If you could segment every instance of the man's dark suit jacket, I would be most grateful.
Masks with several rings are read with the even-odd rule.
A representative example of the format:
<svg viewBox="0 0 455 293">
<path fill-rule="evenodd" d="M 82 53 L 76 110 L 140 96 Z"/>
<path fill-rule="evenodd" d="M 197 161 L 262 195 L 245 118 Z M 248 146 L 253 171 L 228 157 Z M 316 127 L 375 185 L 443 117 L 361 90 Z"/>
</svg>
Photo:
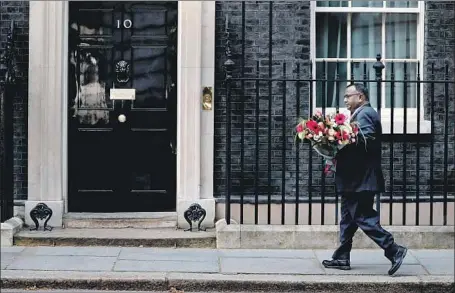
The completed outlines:
<svg viewBox="0 0 455 293">
<path fill-rule="evenodd" d="M 381 167 L 381 142 L 382 128 L 379 115 L 368 103 L 362 108 L 350 120 L 355 121 L 359 123 L 361 131 L 366 139 L 363 138 L 361 133 L 359 132 L 357 143 L 351 144 L 345 147 L 338 152 L 336 159 L 336 170 L 335 177 L 337 192 L 343 193 L 362 192 L 372 192 L 376 193 L 385 192 L 384 179 Z"/>
</svg>

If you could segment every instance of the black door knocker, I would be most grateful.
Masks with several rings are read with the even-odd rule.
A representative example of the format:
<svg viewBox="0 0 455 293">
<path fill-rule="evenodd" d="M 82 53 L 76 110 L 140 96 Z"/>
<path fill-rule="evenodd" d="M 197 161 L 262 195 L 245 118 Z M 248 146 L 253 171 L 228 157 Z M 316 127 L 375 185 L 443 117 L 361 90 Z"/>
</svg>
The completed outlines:
<svg viewBox="0 0 455 293">
<path fill-rule="evenodd" d="M 121 83 L 125 83 L 129 81 L 130 77 L 130 65 L 127 61 L 123 60 L 121 60 L 117 62 L 115 67 L 116 77 L 117 82 Z"/>
</svg>

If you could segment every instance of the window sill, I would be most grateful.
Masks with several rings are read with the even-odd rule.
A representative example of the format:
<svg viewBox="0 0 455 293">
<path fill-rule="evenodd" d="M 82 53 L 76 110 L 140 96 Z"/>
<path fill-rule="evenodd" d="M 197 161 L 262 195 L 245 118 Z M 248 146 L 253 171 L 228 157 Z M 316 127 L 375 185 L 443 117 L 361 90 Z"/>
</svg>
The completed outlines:
<svg viewBox="0 0 455 293">
<path fill-rule="evenodd" d="M 406 131 L 404 131 L 404 110 L 399 108 L 394 109 L 393 132 L 391 132 L 391 117 L 392 117 L 390 109 L 385 108 L 381 110 L 381 121 L 383 134 L 401 135 L 405 134 L 408 135 L 427 134 L 431 134 L 431 120 L 425 120 L 421 115 L 420 124 L 420 128 L 418 131 L 417 115 L 417 111 L 414 109 L 407 109 L 406 112 L 407 116 L 406 123 Z M 316 113 L 318 111 L 327 114 L 336 112 L 336 108 L 326 108 L 324 112 L 322 110 L 322 108 L 315 108 L 312 113 Z M 349 111 L 344 108 L 339 109 L 339 113 L 345 114 L 348 118 L 351 115 Z M 378 110 L 374 108 L 376 111 Z"/>
<path fill-rule="evenodd" d="M 396 119 L 393 123 L 393 133 L 391 130 L 391 121 L 388 119 L 382 119 L 382 126 L 383 134 L 410 134 L 414 135 L 427 134 L 431 134 L 431 121 L 427 120 L 420 120 L 420 129 L 417 128 L 418 124 L 416 119 L 408 119 L 406 123 L 401 119 Z M 406 124 L 406 129 L 403 128 Z"/>
</svg>

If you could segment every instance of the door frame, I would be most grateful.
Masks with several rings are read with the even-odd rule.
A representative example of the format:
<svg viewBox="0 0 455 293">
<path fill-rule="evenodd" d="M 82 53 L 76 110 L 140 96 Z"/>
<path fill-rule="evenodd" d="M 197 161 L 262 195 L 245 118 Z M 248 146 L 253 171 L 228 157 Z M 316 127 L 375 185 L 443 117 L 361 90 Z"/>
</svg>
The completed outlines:
<svg viewBox="0 0 455 293">
<path fill-rule="evenodd" d="M 52 226 L 62 226 L 63 213 L 67 213 L 68 189 L 68 112 L 67 108 L 68 100 L 67 76 L 69 1 L 30 1 L 29 36 L 29 91 L 28 136 L 28 198 L 25 209 L 26 224 L 33 224 L 29 214 L 38 202 L 43 202 L 53 209 L 53 215 L 48 224 Z M 200 203 L 207 211 L 205 222 L 206 227 L 214 227 L 215 203 L 213 197 L 213 143 L 214 111 L 206 112 L 201 110 L 202 87 L 214 87 L 215 53 L 215 1 L 179 1 L 178 3 L 177 120 L 177 212 L 179 228 L 188 225 L 184 219 L 183 213 L 190 203 Z"/>
</svg>

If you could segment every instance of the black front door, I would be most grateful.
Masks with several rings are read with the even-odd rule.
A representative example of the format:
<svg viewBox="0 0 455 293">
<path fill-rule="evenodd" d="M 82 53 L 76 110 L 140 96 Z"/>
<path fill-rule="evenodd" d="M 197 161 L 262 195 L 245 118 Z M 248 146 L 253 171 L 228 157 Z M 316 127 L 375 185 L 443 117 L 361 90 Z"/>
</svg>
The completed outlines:
<svg viewBox="0 0 455 293">
<path fill-rule="evenodd" d="M 175 211 L 176 191 L 176 102 L 177 36 L 177 2 L 136 2 L 70 1 L 68 85 L 69 100 L 68 151 L 69 212 L 142 212 Z"/>
</svg>

